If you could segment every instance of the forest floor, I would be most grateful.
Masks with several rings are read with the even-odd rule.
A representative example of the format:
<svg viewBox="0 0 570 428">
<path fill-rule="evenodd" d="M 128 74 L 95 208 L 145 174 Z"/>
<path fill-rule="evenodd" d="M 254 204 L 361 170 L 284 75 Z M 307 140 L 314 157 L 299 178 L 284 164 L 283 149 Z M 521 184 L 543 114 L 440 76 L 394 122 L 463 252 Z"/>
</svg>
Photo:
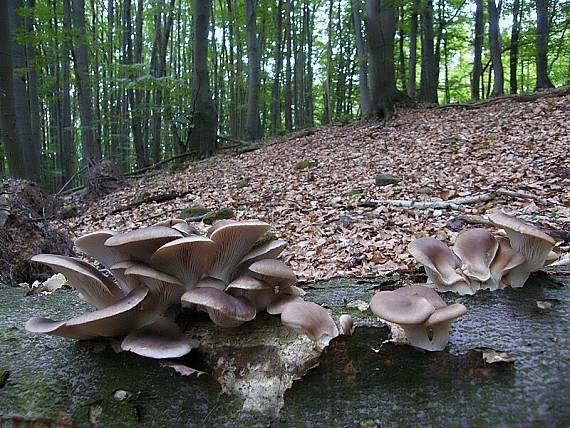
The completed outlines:
<svg viewBox="0 0 570 428">
<path fill-rule="evenodd" d="M 556 252 L 569 252 L 570 204 L 570 95 L 525 102 L 515 99 L 506 99 L 473 108 L 464 107 L 399 110 L 395 118 L 385 123 L 359 122 L 344 126 L 322 126 L 311 135 L 280 142 L 263 141 L 260 149 L 238 155 L 223 154 L 189 166 L 185 172 L 155 172 L 133 180 L 121 190 L 85 206 L 82 216 L 57 221 L 57 226 L 69 229 L 75 236 L 102 228 L 122 230 L 150 224 L 179 215 L 181 209 L 198 205 L 213 209 L 232 207 L 239 219 L 261 219 L 272 224 L 274 232 L 289 244 L 283 256 L 303 280 L 317 280 L 340 276 L 377 276 L 396 271 L 404 272 L 416 266 L 406 247 L 413 239 L 423 236 L 435 236 L 450 243 L 466 224 L 485 220 L 479 217 L 497 206 L 545 227 L 557 230 L 560 240 Z M 138 198 L 173 192 L 189 192 L 183 197 L 160 203 L 148 203 L 111 215 L 111 211 L 130 204 Z M 381 174 L 398 174 L 403 179 L 397 184 L 376 186 L 376 175 Z M 452 204 L 448 207 L 404 207 L 411 202 L 468 202 L 473 197 L 472 203 Z"/>
</svg>

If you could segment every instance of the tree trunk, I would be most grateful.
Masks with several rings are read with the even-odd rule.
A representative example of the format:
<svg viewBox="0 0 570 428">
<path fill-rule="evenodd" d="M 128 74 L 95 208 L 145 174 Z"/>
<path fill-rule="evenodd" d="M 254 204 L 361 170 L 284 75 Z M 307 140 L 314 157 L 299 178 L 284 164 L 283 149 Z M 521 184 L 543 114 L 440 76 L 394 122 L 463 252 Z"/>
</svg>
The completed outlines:
<svg viewBox="0 0 570 428">
<path fill-rule="evenodd" d="M 366 13 L 365 20 L 368 43 L 369 75 L 369 85 L 371 96 L 371 103 L 368 117 L 387 119 L 394 113 L 394 98 L 396 93 L 395 82 L 395 75 L 393 55 L 394 49 L 394 37 L 396 29 L 396 14 L 392 0 L 366 0 Z"/>
<path fill-rule="evenodd" d="M 332 120 L 332 96 L 331 92 L 332 78 L 332 31 L 333 9 L 333 0 L 329 0 L 328 20 L 327 35 L 326 80 L 324 90 L 324 112 L 323 123 L 330 123 Z"/>
<path fill-rule="evenodd" d="M 354 25 L 356 40 L 356 44 L 359 66 L 359 71 L 360 113 L 361 117 L 368 117 L 370 105 L 370 93 L 368 85 L 368 80 L 367 45 L 362 33 L 361 10 L 360 0 L 352 0 Z"/>
<path fill-rule="evenodd" d="M 292 98 L 291 87 L 292 71 L 291 67 L 292 45 L 291 17 L 292 9 L 292 0 L 286 0 L 285 25 L 285 34 L 287 51 L 286 54 L 286 71 L 284 100 L 285 126 L 287 131 L 291 132 L 293 128 L 292 123 L 293 118 L 292 115 Z"/>
<path fill-rule="evenodd" d="M 400 79 L 402 87 L 402 91 L 407 94 L 406 64 L 405 66 L 404 40 L 405 38 L 404 28 L 403 30 L 404 15 L 403 8 L 401 8 L 400 19 L 400 24 L 398 32 L 398 39 L 399 55 L 398 64 Z"/>
<path fill-rule="evenodd" d="M 62 56 L 62 97 L 61 110 L 62 144 L 62 163 L 64 184 L 74 173 L 76 158 L 76 148 L 73 137 L 70 91 L 70 64 L 69 57 L 72 51 L 71 36 L 71 15 L 70 0 L 63 0 L 63 40 L 61 58 Z"/>
<path fill-rule="evenodd" d="M 476 5 L 475 18 L 474 50 L 473 69 L 471 79 L 471 98 L 475 100 L 480 100 L 480 82 L 482 74 L 482 51 L 484 30 L 483 9 L 483 0 L 475 0 Z"/>
<path fill-rule="evenodd" d="M 247 140 L 254 140 L 260 137 L 259 126 L 260 120 L 259 115 L 260 93 L 260 53 L 259 49 L 260 39 L 258 38 L 256 21 L 257 9 L 257 0 L 245 0 L 245 13 L 247 36 L 248 62 L 248 96 L 246 122 L 245 136 Z"/>
<path fill-rule="evenodd" d="M 18 178 L 26 178 L 26 167 L 17 129 L 16 114 L 14 99 L 14 85 L 13 66 L 11 44 L 10 5 L 8 1 L 0 1 L 0 120 L 0 125 L 2 132 L 2 141 L 5 148 L 10 176 Z"/>
<path fill-rule="evenodd" d="M 211 8 L 211 0 L 192 0 L 193 44 L 192 52 L 193 56 L 192 97 L 192 126 L 190 138 L 191 147 L 202 156 L 209 156 L 216 150 L 217 117 L 215 105 L 213 101 L 209 83 L 208 68 L 208 37 L 209 15 Z"/>
<path fill-rule="evenodd" d="M 518 89 L 517 74 L 518 51 L 518 47 L 520 30 L 520 11 L 521 9 L 520 4 L 520 0 L 513 0 L 512 10 L 513 20 L 511 32 L 510 53 L 510 94 L 516 94 Z"/>
<path fill-rule="evenodd" d="M 501 38 L 499 24 L 499 12 L 495 3 L 495 0 L 488 0 L 489 30 L 490 47 L 491 53 L 493 72 L 494 75 L 493 88 L 491 95 L 493 97 L 502 96 L 504 93 L 504 76 L 501 55 L 502 57 L 501 44 Z"/>
<path fill-rule="evenodd" d="M 418 13 L 420 5 L 419 0 L 414 0 L 412 6 L 412 11 L 410 27 L 409 60 L 409 69 L 408 92 L 408 96 L 413 99 L 415 98 L 416 94 L 416 77 L 417 55 L 417 42 L 418 20 Z"/>
<path fill-rule="evenodd" d="M 420 93 L 420 100 L 427 103 L 434 104 L 438 104 L 438 83 L 436 79 L 437 74 L 434 50 L 433 12 L 433 4 L 431 0 L 428 0 L 421 12 L 422 32 L 422 45 L 421 49 L 422 59 Z"/>
<path fill-rule="evenodd" d="M 536 75 L 537 73 L 536 89 L 540 89 L 553 88 L 554 86 L 550 80 L 548 74 L 548 59 L 547 61 L 548 51 L 549 27 L 550 27 L 548 11 L 549 1 L 547 0 L 536 0 L 537 27 L 536 28 Z"/>
<path fill-rule="evenodd" d="M 85 9 L 83 0 L 73 0 L 72 17 L 74 32 L 77 36 L 74 40 L 73 47 L 73 57 L 74 61 L 80 118 L 82 127 L 81 131 L 82 139 L 87 165 L 91 165 L 98 162 L 101 158 L 101 150 L 100 143 L 96 138 L 94 131 L 93 114 L 92 106 L 93 104 L 91 84 L 89 80 L 88 65 L 88 54 L 84 36 L 86 32 L 85 17 Z"/>
<path fill-rule="evenodd" d="M 282 34 L 283 28 L 282 20 L 283 8 L 283 0 L 279 0 L 276 11 L 276 26 L 275 49 L 275 59 L 274 78 L 272 90 L 271 111 L 271 135 L 276 135 L 281 125 L 280 92 L 280 81 L 283 59 Z"/>
</svg>

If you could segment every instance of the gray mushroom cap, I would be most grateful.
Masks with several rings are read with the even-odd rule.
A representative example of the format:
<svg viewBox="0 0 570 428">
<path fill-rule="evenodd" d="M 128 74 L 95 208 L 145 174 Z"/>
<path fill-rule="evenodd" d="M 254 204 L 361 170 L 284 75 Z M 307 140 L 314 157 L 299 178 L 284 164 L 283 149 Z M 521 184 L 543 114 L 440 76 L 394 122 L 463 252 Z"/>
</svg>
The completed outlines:
<svg viewBox="0 0 570 428">
<path fill-rule="evenodd" d="M 249 270 L 254 277 L 273 286 L 287 287 L 293 285 L 297 280 L 295 273 L 292 269 L 280 260 L 270 259 L 263 259 L 252 264 L 249 268 Z"/>
<path fill-rule="evenodd" d="M 195 288 L 215 288 L 223 291 L 224 290 L 226 289 L 226 283 L 218 279 L 210 277 L 205 277 L 196 283 Z"/>
<path fill-rule="evenodd" d="M 316 303 L 303 301 L 295 301 L 285 306 L 281 314 L 281 322 L 286 326 L 303 332 L 316 343 L 317 347 L 321 349 L 329 343 L 329 341 L 339 334 L 338 329 L 333 320 L 326 310 Z"/>
<path fill-rule="evenodd" d="M 183 285 L 177 278 L 152 268 L 141 263 L 136 263 L 125 270 L 124 274 L 128 277 L 132 276 L 136 278 L 148 288 L 153 301 L 160 307 L 159 311 L 166 309 L 168 306 L 179 303 L 181 295 L 186 291 Z"/>
<path fill-rule="evenodd" d="M 254 244 L 263 234 L 269 230 L 269 225 L 263 222 L 250 220 L 252 221 L 236 221 L 216 222 L 210 229 L 208 233 L 210 239 L 216 243 L 216 250 L 209 276 L 217 278 L 224 281 L 229 281 L 234 270 L 246 254 L 250 251 Z"/>
<path fill-rule="evenodd" d="M 148 263 L 152 255 L 158 248 L 171 241 L 183 237 L 180 232 L 169 227 L 159 226 L 152 226 L 144 228 L 136 229 L 131 231 L 113 236 L 105 241 L 105 246 L 118 249 L 124 254 L 129 256 L 129 260 L 139 261 L 144 263 Z"/>
<path fill-rule="evenodd" d="M 351 335 L 354 331 L 354 324 L 353 319 L 350 315 L 346 314 L 344 314 L 339 317 L 339 327 L 340 334 L 345 335 Z"/>
<path fill-rule="evenodd" d="M 528 271 L 533 272 L 543 267 L 545 260 L 555 244 L 555 240 L 538 228 L 523 221 L 517 218 L 506 214 L 501 211 L 495 211 L 489 215 L 489 219 L 495 226 L 503 228 L 507 234 L 512 247 L 526 258 L 527 262 Z"/>
<path fill-rule="evenodd" d="M 270 303 L 266 306 L 266 312 L 272 315 L 277 315 L 282 313 L 286 306 L 290 304 L 296 302 L 300 302 L 304 300 L 297 295 L 291 294 L 280 293 L 280 294 L 274 296 Z"/>
<path fill-rule="evenodd" d="M 438 324 L 451 322 L 460 317 L 464 315 L 468 312 L 467 308 L 463 304 L 456 303 L 436 310 L 426 321 L 425 324 L 428 328 L 434 326 Z"/>
<path fill-rule="evenodd" d="M 165 272 L 179 279 L 188 290 L 194 287 L 211 265 L 213 256 L 215 252 L 215 245 L 213 241 L 206 237 L 193 235 L 171 241 L 157 249 L 150 259 L 150 264 L 157 269 Z"/>
<path fill-rule="evenodd" d="M 47 265 L 56 271 L 63 274 L 66 278 L 69 285 L 78 290 L 87 302 L 99 309 L 109 305 L 121 299 L 124 295 L 123 291 L 111 280 L 102 274 L 92 266 L 82 260 L 70 257 L 50 254 L 40 254 L 31 258 L 31 261 L 41 263 Z"/>
<path fill-rule="evenodd" d="M 177 324 L 164 318 L 160 318 L 155 322 L 140 328 L 134 331 L 125 337 L 121 344 L 122 350 L 132 352 L 142 356 L 158 359 L 171 358 L 177 358 L 187 354 L 194 348 L 200 344 L 196 341 L 190 340 L 180 329 Z"/>
<path fill-rule="evenodd" d="M 499 244 L 499 248 L 490 268 L 492 276 L 493 285 L 498 287 L 503 277 L 516 268 L 521 267 L 526 263 L 526 258 L 521 254 L 512 248 L 507 238 L 502 237 L 498 237 L 497 240 Z M 523 284 L 526 279 L 526 275 L 522 275 L 521 280 Z"/>
<path fill-rule="evenodd" d="M 426 299 L 429 303 L 433 305 L 435 309 L 439 309 L 446 306 L 445 302 L 437 292 L 430 288 L 426 286 L 422 285 L 407 285 L 409 286 L 402 287 L 395 290 L 393 292 L 403 296 L 413 296 L 422 297 Z"/>
<path fill-rule="evenodd" d="M 133 276 L 128 276 L 124 273 L 128 268 L 134 266 L 140 262 L 128 261 L 123 261 L 112 265 L 109 269 L 117 280 L 119 285 L 123 290 L 126 294 L 137 287 L 141 286 L 140 280 Z"/>
<path fill-rule="evenodd" d="M 457 271 L 461 265 L 459 259 L 445 244 L 434 238 L 428 237 L 424 237 L 411 242 L 408 248 L 409 251 L 416 260 L 424 266 L 429 277 L 437 285 L 441 285 L 449 287 L 459 283 L 468 283 L 467 279 Z"/>
<path fill-rule="evenodd" d="M 287 243 L 280 239 L 272 240 L 258 247 L 253 249 L 247 254 L 243 258 L 240 263 L 241 265 L 246 264 L 251 264 L 257 261 L 264 259 L 274 259 L 278 257 L 286 247 Z"/>
<path fill-rule="evenodd" d="M 182 306 L 196 305 L 200 309 L 207 312 L 214 323 L 222 327 L 236 327 L 254 318 L 256 314 L 255 308 L 245 298 L 236 297 L 215 288 L 195 288 L 186 292 L 181 298 Z"/>
<path fill-rule="evenodd" d="M 109 230 L 101 230 L 95 232 L 89 233 L 80 237 L 75 240 L 75 244 L 81 251 L 99 262 L 108 269 L 113 265 L 128 259 L 128 258 L 123 252 L 116 248 L 112 248 L 105 246 L 106 240 L 118 234 L 118 232 Z"/>
<path fill-rule="evenodd" d="M 370 302 L 370 308 L 372 312 L 380 318 L 387 321 L 403 325 L 423 324 L 436 310 L 434 306 L 425 298 L 418 295 L 407 295 L 391 291 L 384 291 L 375 294 Z"/>
<path fill-rule="evenodd" d="M 485 282 L 491 278 L 490 266 L 498 250 L 498 242 L 488 229 L 481 228 L 475 228 L 460 232 L 457 237 L 452 251 L 462 260 L 462 270 L 465 275 L 478 281 Z"/>
<path fill-rule="evenodd" d="M 110 337 L 121 336 L 138 327 L 143 320 L 141 308 L 147 297 L 149 291 L 145 288 L 138 288 L 130 293 L 125 297 L 104 308 L 78 316 L 66 321 L 54 321 L 44 318 L 32 318 L 27 322 L 25 327 L 27 331 L 67 337 L 83 340 L 101 337 Z"/>
</svg>

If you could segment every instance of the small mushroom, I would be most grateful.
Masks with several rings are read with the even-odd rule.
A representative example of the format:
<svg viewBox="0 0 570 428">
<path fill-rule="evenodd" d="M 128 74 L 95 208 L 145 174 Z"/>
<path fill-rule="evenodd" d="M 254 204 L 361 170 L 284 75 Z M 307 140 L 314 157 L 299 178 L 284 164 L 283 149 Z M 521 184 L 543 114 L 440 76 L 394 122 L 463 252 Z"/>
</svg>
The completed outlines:
<svg viewBox="0 0 570 428">
<path fill-rule="evenodd" d="M 102 230 L 83 235 L 75 240 L 75 245 L 83 252 L 99 262 L 108 269 L 117 263 L 127 260 L 129 258 L 123 252 L 116 248 L 105 247 L 106 240 L 118 234 L 118 232 L 107 230 Z"/>
<path fill-rule="evenodd" d="M 249 268 L 252 276 L 274 287 L 286 288 L 289 287 L 297 282 L 297 277 L 292 269 L 280 260 L 270 259 L 263 259 L 252 264 Z"/>
<path fill-rule="evenodd" d="M 498 237 L 499 248 L 495 257 L 490 267 L 491 273 L 491 278 L 483 287 L 491 290 L 495 290 L 503 286 L 510 285 L 513 287 L 522 287 L 529 275 L 525 265 L 527 259 L 511 247 L 507 238 L 502 237 Z"/>
<path fill-rule="evenodd" d="M 187 290 L 192 289 L 210 267 L 215 248 L 215 243 L 208 238 L 202 236 L 194 235 L 171 241 L 157 249 L 150 259 L 150 264 L 155 268 L 171 275 L 177 278 L 183 283 Z"/>
<path fill-rule="evenodd" d="M 124 335 L 143 324 L 145 320 L 142 309 L 149 293 L 146 288 L 139 288 L 134 290 L 125 297 L 104 308 L 78 316 L 66 321 L 54 321 L 44 318 L 31 318 L 25 325 L 26 330 L 30 332 L 61 336 L 82 340 L 91 339 L 99 337 L 112 337 Z"/>
<path fill-rule="evenodd" d="M 236 327 L 255 318 L 256 313 L 255 308 L 247 299 L 240 297 L 236 297 L 215 288 L 195 288 L 184 293 L 181 298 L 182 306 L 186 307 L 194 305 L 200 310 L 207 312 L 213 322 L 220 327 Z"/>
<path fill-rule="evenodd" d="M 354 324 L 353 320 L 351 316 L 347 314 L 344 314 L 339 317 L 339 327 L 340 325 L 339 331 L 341 335 L 351 335 L 354 331 Z"/>
<path fill-rule="evenodd" d="M 223 291 L 224 290 L 226 289 L 226 284 L 222 281 L 218 279 L 210 277 L 205 277 L 196 283 L 195 288 L 215 288 Z"/>
<path fill-rule="evenodd" d="M 543 267 L 546 259 L 555 244 L 555 240 L 538 228 L 523 221 L 517 218 L 506 214 L 501 211 L 495 211 L 489 215 L 489 220 L 496 226 L 504 229 L 512 247 L 526 258 L 526 269 L 530 272 L 536 271 Z"/>
<path fill-rule="evenodd" d="M 227 287 L 226 291 L 234 297 L 241 297 L 245 298 L 255 307 L 257 312 L 265 310 L 274 297 L 274 291 L 273 286 L 255 278 L 246 275 L 242 275 L 231 282 Z"/>
<path fill-rule="evenodd" d="M 263 234 L 269 230 L 269 224 L 259 221 L 239 221 L 223 220 L 215 223 L 208 232 L 209 238 L 216 243 L 216 249 L 211 269 L 208 275 L 229 283 L 232 273 L 238 264 L 252 248 L 254 244 Z"/>
<path fill-rule="evenodd" d="M 424 266 L 428 279 L 428 285 L 432 286 L 439 291 L 452 291 L 461 294 L 474 294 L 476 290 L 471 287 L 469 281 L 460 271 L 461 265 L 461 261 L 445 244 L 434 238 L 428 237 L 424 237 L 411 242 L 408 248 L 411 255 L 420 263 Z"/>
<path fill-rule="evenodd" d="M 152 324 L 146 325 L 134 331 L 126 336 L 121 343 L 121 349 L 125 351 L 129 351 L 139 355 L 156 359 L 173 358 L 177 358 L 187 354 L 194 348 L 198 346 L 198 342 L 190 339 L 181 331 L 177 324 L 164 318 L 160 318 Z"/>
<path fill-rule="evenodd" d="M 286 305 L 281 313 L 281 323 L 286 326 L 302 332 L 315 342 L 317 349 L 321 350 L 325 348 L 333 338 L 338 336 L 339 332 L 336 325 L 331 317 L 326 310 L 316 303 L 299 300 L 295 300 Z"/>
<path fill-rule="evenodd" d="M 287 245 L 285 241 L 278 239 L 276 240 L 272 240 L 258 247 L 251 250 L 240 262 L 240 266 L 244 266 L 246 267 L 257 261 L 264 259 L 274 259 L 278 257 L 286 247 Z"/>
<path fill-rule="evenodd" d="M 461 269 L 468 278 L 483 283 L 487 281 L 491 278 L 490 266 L 498 250 L 498 243 L 494 236 L 486 229 L 480 228 L 476 228 L 466 230 L 458 234 L 452 251 L 459 257 L 462 263 Z"/>
<path fill-rule="evenodd" d="M 137 278 L 133 276 L 129 276 L 125 275 L 125 271 L 129 268 L 139 263 L 140 262 L 127 261 L 123 261 L 110 266 L 109 269 L 117 280 L 118 283 L 125 293 L 127 293 L 136 288 L 141 286 L 141 282 Z"/>
<path fill-rule="evenodd" d="M 186 290 L 181 282 L 177 278 L 152 268 L 141 263 L 136 263 L 125 270 L 124 274 L 128 277 L 135 277 L 149 289 L 152 302 L 157 306 L 153 310 L 161 314 L 165 313 L 168 308 L 174 304 L 178 304 L 182 295 Z"/>
<path fill-rule="evenodd" d="M 421 290 L 417 285 L 411 290 L 406 287 L 393 291 L 385 291 L 375 294 L 370 303 L 370 310 L 380 318 L 386 321 L 400 325 L 403 329 L 410 345 L 419 348 L 430 351 L 442 351 L 448 343 L 449 330 L 450 326 L 455 319 L 467 313 L 467 309 L 462 304 L 456 304 L 449 306 L 441 306 L 441 299 L 434 290 L 422 287 L 426 290 Z"/>
<path fill-rule="evenodd" d="M 139 261 L 145 263 L 149 262 L 151 257 L 156 250 L 168 242 L 184 237 L 180 232 L 169 227 L 161 226 L 151 226 L 145 228 L 135 229 L 131 231 L 113 236 L 109 238 L 105 241 L 105 246 L 120 250 L 124 255 L 128 255 L 128 260 Z"/>
<path fill-rule="evenodd" d="M 124 297 L 123 290 L 111 280 L 102 274 L 92 266 L 82 260 L 66 256 L 47 254 L 40 254 L 31 258 L 31 261 L 41 263 L 46 265 L 65 276 L 69 285 L 78 290 L 87 302 L 99 309 L 103 308 L 115 302 Z"/>
</svg>

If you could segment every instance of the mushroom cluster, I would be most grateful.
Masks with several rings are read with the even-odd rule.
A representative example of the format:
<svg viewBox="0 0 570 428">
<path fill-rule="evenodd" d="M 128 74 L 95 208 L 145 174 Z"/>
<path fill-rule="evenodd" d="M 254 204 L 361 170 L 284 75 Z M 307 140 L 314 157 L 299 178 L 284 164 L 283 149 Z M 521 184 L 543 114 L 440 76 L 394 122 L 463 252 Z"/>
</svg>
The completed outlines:
<svg viewBox="0 0 570 428">
<path fill-rule="evenodd" d="M 450 327 L 454 320 L 466 314 L 468 309 L 462 304 L 453 304 L 448 306 L 435 290 L 422 285 L 411 285 L 392 291 L 384 291 L 376 293 L 370 302 L 370 310 L 381 319 L 401 326 L 405 333 L 408 343 L 412 346 L 429 351 L 441 351 L 447 346 Z"/>
<path fill-rule="evenodd" d="M 284 325 L 303 331 L 321 347 L 338 334 L 336 325 L 324 308 L 302 299 L 303 291 L 295 286 L 296 276 L 289 266 L 276 259 L 287 245 L 283 240 L 264 239 L 270 225 L 260 221 L 243 221 L 225 220 L 219 221 L 209 228 L 205 236 L 184 220 L 174 219 L 124 233 L 106 230 L 90 233 L 77 239 L 75 243 L 86 254 L 96 260 L 114 275 L 114 280 L 82 259 L 57 255 L 41 254 L 33 257 L 32 261 L 42 263 L 65 275 L 69 285 L 76 289 L 96 310 L 65 321 L 54 321 L 44 318 L 32 318 L 26 324 L 26 329 L 31 332 L 62 336 L 83 340 L 105 337 L 123 337 L 120 349 L 153 358 L 172 358 L 184 355 L 199 344 L 187 338 L 174 321 L 181 307 L 205 311 L 215 324 L 222 327 L 236 327 L 254 318 L 258 312 L 265 310 L 271 314 L 280 314 Z"/>
<path fill-rule="evenodd" d="M 497 211 L 489 215 L 490 222 L 497 227 L 504 229 L 507 237 L 493 235 L 489 230 L 482 228 L 469 229 L 459 233 L 452 249 L 437 239 L 429 237 L 417 239 L 409 245 L 408 250 L 415 259 L 424 266 L 428 279 L 428 285 L 440 291 L 451 291 L 463 295 L 467 294 L 471 295 L 482 289 L 493 290 L 502 289 L 508 286 L 522 287 L 531 273 L 549 263 L 556 254 L 551 251 L 555 243 L 554 239 L 536 227 L 500 211 Z"/>
</svg>

